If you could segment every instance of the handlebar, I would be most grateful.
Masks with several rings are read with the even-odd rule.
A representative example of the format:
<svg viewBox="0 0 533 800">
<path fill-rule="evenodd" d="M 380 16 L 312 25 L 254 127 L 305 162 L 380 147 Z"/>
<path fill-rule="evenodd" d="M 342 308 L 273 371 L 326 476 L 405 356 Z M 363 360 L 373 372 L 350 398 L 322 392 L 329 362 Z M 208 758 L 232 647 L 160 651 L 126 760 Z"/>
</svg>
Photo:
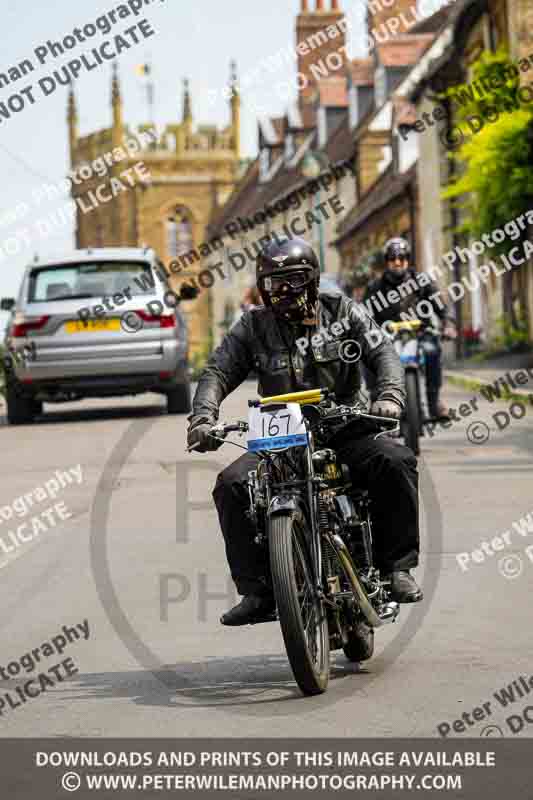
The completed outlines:
<svg viewBox="0 0 533 800">
<path fill-rule="evenodd" d="M 370 414 L 363 412 L 360 408 L 351 406 L 334 406 L 323 415 L 322 421 L 326 422 L 338 419 L 346 422 L 360 420 L 391 430 L 397 429 L 399 425 L 399 420 L 389 416 L 381 416 Z M 218 423 L 210 429 L 210 435 L 219 439 L 224 439 L 230 432 L 246 433 L 249 428 L 248 423 L 244 421 L 238 421 L 234 423 Z M 188 453 L 193 451 L 198 448 L 198 443 L 187 448 Z M 272 398 L 268 398 L 271 404 L 272 404 Z M 303 398 L 299 401 L 303 404 Z M 309 405 L 313 404 L 308 400 Z"/>
<path fill-rule="evenodd" d="M 238 421 L 235 423 L 219 423 L 213 426 L 210 430 L 210 435 L 216 438 L 223 439 L 227 436 L 228 433 L 235 432 L 244 433 L 248 431 L 248 424 L 243 421 Z M 187 448 L 187 452 L 192 452 L 200 445 L 197 443 Z"/>
</svg>

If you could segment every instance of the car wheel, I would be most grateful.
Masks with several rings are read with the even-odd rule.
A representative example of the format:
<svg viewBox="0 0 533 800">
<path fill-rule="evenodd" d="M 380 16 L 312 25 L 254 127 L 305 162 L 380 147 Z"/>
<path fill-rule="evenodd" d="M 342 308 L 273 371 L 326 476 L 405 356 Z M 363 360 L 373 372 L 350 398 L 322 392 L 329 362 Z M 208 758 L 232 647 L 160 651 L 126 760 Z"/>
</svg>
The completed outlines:
<svg viewBox="0 0 533 800">
<path fill-rule="evenodd" d="M 191 412 L 191 391 L 190 384 L 188 381 L 185 383 L 177 386 L 167 393 L 167 410 L 169 414 L 178 414 Z"/>
<path fill-rule="evenodd" d="M 33 398 L 26 396 L 22 393 L 18 384 L 14 384 L 12 380 L 8 380 L 6 384 L 6 392 L 7 420 L 9 425 L 19 425 L 31 423 L 35 415 L 42 412 L 42 404 L 38 404 Z M 40 405 L 40 410 L 37 409 Z"/>
<path fill-rule="evenodd" d="M 38 400 L 32 399 L 31 402 L 34 416 L 38 416 L 43 414 L 43 402 Z"/>
</svg>

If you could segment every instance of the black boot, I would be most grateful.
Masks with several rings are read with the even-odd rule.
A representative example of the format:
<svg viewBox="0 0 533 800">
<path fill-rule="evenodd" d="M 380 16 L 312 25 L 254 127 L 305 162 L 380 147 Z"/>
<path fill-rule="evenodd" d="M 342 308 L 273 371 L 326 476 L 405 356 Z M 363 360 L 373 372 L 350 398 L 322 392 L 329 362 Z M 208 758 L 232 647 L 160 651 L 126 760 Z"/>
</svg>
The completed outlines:
<svg viewBox="0 0 533 800">
<path fill-rule="evenodd" d="M 249 594 L 244 596 L 238 604 L 223 615 L 220 620 L 223 625 L 232 626 L 237 626 L 271 621 L 275 620 L 275 601 L 272 595 L 263 595 Z"/>
<path fill-rule="evenodd" d="M 423 593 L 413 577 L 408 570 L 399 570 L 391 573 L 388 578 L 391 582 L 390 590 L 392 599 L 399 603 L 407 603 L 418 602 L 423 599 Z"/>
</svg>

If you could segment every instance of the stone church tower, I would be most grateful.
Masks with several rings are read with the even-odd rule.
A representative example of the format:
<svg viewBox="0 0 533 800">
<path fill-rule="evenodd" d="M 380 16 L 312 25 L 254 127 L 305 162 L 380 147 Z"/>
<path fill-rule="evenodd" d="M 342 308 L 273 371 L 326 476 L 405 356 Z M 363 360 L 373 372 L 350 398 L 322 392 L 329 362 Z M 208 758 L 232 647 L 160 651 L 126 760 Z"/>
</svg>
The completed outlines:
<svg viewBox="0 0 533 800">
<path fill-rule="evenodd" d="M 80 137 L 76 100 L 72 87 L 69 93 L 67 113 L 71 167 L 80 182 L 73 184 L 73 197 L 77 199 L 76 243 L 78 248 L 124 246 L 153 247 L 167 267 L 174 260 L 199 248 L 207 239 L 206 229 L 212 213 L 224 203 L 238 180 L 241 171 L 240 148 L 240 102 L 234 65 L 232 65 L 229 126 L 220 129 L 212 125 L 199 125 L 195 131 L 188 81 L 184 81 L 181 122 L 169 123 L 159 135 L 153 124 L 144 124 L 134 131 L 124 122 L 121 90 L 117 71 L 113 71 L 111 90 L 112 127 Z M 206 346 L 210 326 L 208 292 L 202 292 L 197 299 L 182 304 L 188 318 L 192 353 L 201 351 Z M 144 161 L 146 180 L 140 180 L 136 172 L 131 173 L 134 186 L 120 175 Z M 174 283 L 179 286 L 181 278 L 200 270 L 201 260 L 186 259 L 187 268 Z M 106 154 L 109 161 L 107 167 L 99 166 L 100 174 L 86 167 L 98 159 L 105 161 Z M 118 184 L 117 179 L 127 188 L 116 192 Z M 84 168 L 87 177 L 81 180 L 80 173 Z M 136 142 L 139 146 L 138 152 L 131 146 Z M 130 151 L 125 151 L 128 140 Z"/>
</svg>

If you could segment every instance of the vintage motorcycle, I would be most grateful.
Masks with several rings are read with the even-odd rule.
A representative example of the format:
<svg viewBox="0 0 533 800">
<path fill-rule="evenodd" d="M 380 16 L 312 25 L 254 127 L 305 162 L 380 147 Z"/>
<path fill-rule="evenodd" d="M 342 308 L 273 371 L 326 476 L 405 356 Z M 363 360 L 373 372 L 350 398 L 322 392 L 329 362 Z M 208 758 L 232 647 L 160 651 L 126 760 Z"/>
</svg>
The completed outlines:
<svg viewBox="0 0 533 800">
<path fill-rule="evenodd" d="M 349 661 L 364 661 L 373 655 L 374 629 L 397 619 L 400 605 L 390 599 L 388 588 L 373 563 L 372 531 L 368 493 L 352 485 L 347 466 L 338 462 L 334 451 L 326 446 L 333 433 L 348 424 L 378 436 L 398 426 L 398 421 L 365 413 L 358 407 L 337 405 L 326 388 L 249 400 L 249 421 L 214 425 L 210 435 L 223 440 L 229 432 L 248 433 L 248 449 L 258 455 L 257 468 L 248 473 L 249 513 L 257 529 L 256 543 L 268 549 L 277 612 L 289 661 L 298 686 L 306 696 L 324 692 L 329 684 L 329 651 L 342 648 Z"/>
<path fill-rule="evenodd" d="M 400 430 L 406 445 L 412 449 L 416 456 L 420 454 L 419 438 L 424 435 L 424 425 L 431 418 L 425 412 L 422 401 L 421 382 L 425 375 L 426 355 L 435 349 L 435 336 L 440 336 L 439 331 L 432 327 L 427 326 L 421 331 L 422 324 L 420 320 L 415 319 L 399 322 L 388 322 L 388 331 L 405 372 L 406 408 L 400 424 Z"/>
</svg>

